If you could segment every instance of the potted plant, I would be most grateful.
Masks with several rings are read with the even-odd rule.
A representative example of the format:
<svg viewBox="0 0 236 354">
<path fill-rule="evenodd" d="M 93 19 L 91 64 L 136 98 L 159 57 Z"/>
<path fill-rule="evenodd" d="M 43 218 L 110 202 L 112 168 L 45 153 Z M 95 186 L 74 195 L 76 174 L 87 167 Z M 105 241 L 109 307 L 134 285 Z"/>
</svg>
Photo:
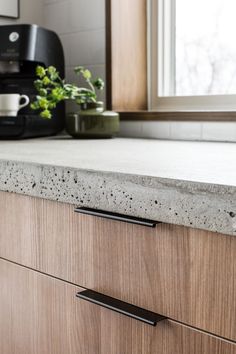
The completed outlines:
<svg viewBox="0 0 236 354">
<path fill-rule="evenodd" d="M 40 66 L 36 67 L 36 74 L 38 78 L 35 82 L 35 86 L 38 92 L 36 99 L 31 105 L 31 109 L 40 111 L 40 116 L 45 119 L 50 119 L 52 116 L 52 111 L 61 101 L 72 100 L 78 104 L 78 111 L 66 114 L 66 129 L 69 134 L 76 138 L 107 138 L 112 136 L 119 131 L 119 117 L 118 113 L 109 111 L 104 111 L 104 107 L 103 102 L 97 100 L 97 90 L 103 90 L 104 86 L 104 81 L 100 78 L 93 79 L 90 71 L 82 66 L 75 67 L 74 71 L 77 75 L 82 77 L 87 85 L 87 87 L 78 87 L 77 85 L 68 83 L 61 78 L 55 67 L 51 66 L 47 68 Z"/>
</svg>

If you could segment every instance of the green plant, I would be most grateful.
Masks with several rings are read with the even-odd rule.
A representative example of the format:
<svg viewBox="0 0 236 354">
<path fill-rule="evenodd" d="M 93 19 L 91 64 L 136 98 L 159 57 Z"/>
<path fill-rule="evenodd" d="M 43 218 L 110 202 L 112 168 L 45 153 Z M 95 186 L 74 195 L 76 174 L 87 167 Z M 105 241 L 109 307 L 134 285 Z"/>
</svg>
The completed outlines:
<svg viewBox="0 0 236 354">
<path fill-rule="evenodd" d="M 97 95 L 96 90 L 103 90 L 104 86 L 104 81 L 100 78 L 93 79 L 91 72 L 87 69 L 81 66 L 75 67 L 74 71 L 78 76 L 82 76 L 87 84 L 88 88 L 84 87 L 79 87 L 76 85 L 68 83 L 60 77 L 59 73 L 56 68 L 52 66 L 45 68 L 41 66 L 37 66 L 36 70 L 36 74 L 38 78 L 34 83 L 37 90 L 38 94 L 35 101 L 31 105 L 32 110 L 40 110 L 40 116 L 43 118 L 50 119 L 52 116 L 52 110 L 56 107 L 59 102 L 66 100 L 75 100 L 78 105 L 97 101 Z"/>
</svg>

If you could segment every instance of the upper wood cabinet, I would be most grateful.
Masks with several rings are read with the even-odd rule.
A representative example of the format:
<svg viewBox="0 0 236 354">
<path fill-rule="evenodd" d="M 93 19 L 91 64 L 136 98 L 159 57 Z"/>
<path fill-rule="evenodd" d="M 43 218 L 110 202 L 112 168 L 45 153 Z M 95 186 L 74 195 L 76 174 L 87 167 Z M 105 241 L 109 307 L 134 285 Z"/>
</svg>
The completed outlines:
<svg viewBox="0 0 236 354">
<path fill-rule="evenodd" d="M 147 4 L 147 0 L 106 0 L 106 48 L 107 104 L 108 108 L 120 111 L 134 111 L 147 109 Z"/>
</svg>

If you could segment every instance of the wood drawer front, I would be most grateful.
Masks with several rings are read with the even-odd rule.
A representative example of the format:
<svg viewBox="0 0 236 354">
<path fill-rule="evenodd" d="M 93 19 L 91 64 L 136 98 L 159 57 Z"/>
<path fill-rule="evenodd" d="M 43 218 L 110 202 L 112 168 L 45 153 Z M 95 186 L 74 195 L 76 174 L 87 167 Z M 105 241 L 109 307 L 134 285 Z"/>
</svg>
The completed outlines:
<svg viewBox="0 0 236 354">
<path fill-rule="evenodd" d="M 0 277 L 1 281 L 0 296 L 0 353 L 6 354 L 109 354 L 204 354 L 236 354 L 236 345 L 231 343 L 170 321 L 159 322 L 155 328 L 98 306 L 76 298 L 75 294 L 82 289 L 67 283 L 19 266 L 6 261 L 0 260 Z"/>
<path fill-rule="evenodd" d="M 77 214 L 71 205 L 0 192 L 1 227 L 0 238 L 0 256 L 71 282 L 80 286 L 94 290 L 150 310 L 189 325 L 232 340 L 236 340 L 236 238 L 178 226 L 161 224 L 154 229 Z"/>
</svg>

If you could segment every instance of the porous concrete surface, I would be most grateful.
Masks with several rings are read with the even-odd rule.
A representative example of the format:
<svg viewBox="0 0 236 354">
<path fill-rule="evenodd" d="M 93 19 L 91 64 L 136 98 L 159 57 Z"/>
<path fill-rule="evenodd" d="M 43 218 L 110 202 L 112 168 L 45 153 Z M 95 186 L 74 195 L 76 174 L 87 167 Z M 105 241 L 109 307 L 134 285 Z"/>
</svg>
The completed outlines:
<svg viewBox="0 0 236 354">
<path fill-rule="evenodd" d="M 83 206 L 176 224 L 214 231 L 230 235 L 236 235 L 236 144 L 224 143 L 185 142 L 136 139 L 86 140 L 74 140 L 69 138 L 58 137 L 52 138 L 17 141 L 0 141 L 0 190 L 69 203 L 78 206 Z"/>
</svg>

